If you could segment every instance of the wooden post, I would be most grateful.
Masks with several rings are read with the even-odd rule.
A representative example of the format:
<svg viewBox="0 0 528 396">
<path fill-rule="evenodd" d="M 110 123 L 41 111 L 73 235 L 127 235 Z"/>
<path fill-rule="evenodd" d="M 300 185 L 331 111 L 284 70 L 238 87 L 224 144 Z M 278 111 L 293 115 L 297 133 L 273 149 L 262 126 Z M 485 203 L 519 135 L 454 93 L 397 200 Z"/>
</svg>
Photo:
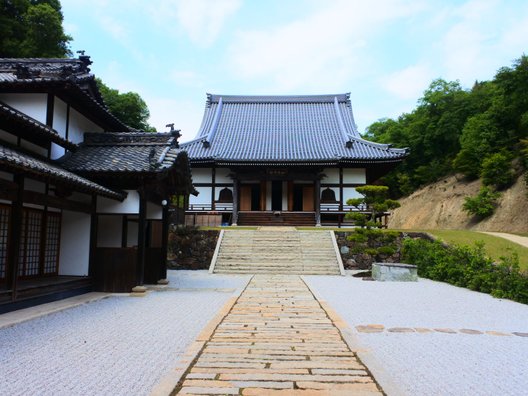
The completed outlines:
<svg viewBox="0 0 528 396">
<path fill-rule="evenodd" d="M 213 212 L 216 208 L 215 200 L 216 196 L 215 197 L 216 183 L 216 168 L 214 165 L 212 168 L 212 176 L 211 195 L 211 210 L 213 210 Z"/>
<path fill-rule="evenodd" d="M 161 256 L 161 260 L 160 267 L 159 280 L 167 280 L 167 258 L 168 248 L 169 226 L 169 210 L 168 205 L 162 205 L 162 233 Z"/>
<path fill-rule="evenodd" d="M 232 225 L 236 227 L 238 219 L 239 191 L 239 182 L 236 178 L 233 181 L 233 206 L 232 221 Z"/>
<path fill-rule="evenodd" d="M 139 208 L 138 231 L 138 238 L 137 261 L 137 282 L 138 286 L 142 286 L 144 282 L 145 259 L 146 241 L 147 240 L 146 235 L 147 222 L 146 221 L 146 208 L 147 204 L 146 195 L 142 186 L 138 191 L 139 195 Z"/>
<path fill-rule="evenodd" d="M 339 169 L 339 211 L 343 211 L 343 204 L 344 206 L 343 197 L 343 169 L 341 166 Z"/>
<path fill-rule="evenodd" d="M 7 284 L 7 289 L 12 290 L 11 295 L 12 301 L 16 300 L 17 292 L 17 282 L 19 267 L 19 263 L 20 245 L 22 229 L 23 211 L 23 203 L 24 177 L 21 175 L 15 175 L 14 180 L 18 187 L 15 200 L 12 202 L 12 206 L 10 226 L 10 232 L 7 234 L 10 235 L 10 239 L 8 243 L 8 252 L 10 252 L 7 258 L 6 278 Z"/>
<path fill-rule="evenodd" d="M 315 187 L 314 191 L 315 197 L 315 210 L 316 212 L 315 217 L 316 223 L 316 227 L 321 226 L 320 205 L 320 195 L 321 183 L 319 178 L 315 182 Z"/>
</svg>

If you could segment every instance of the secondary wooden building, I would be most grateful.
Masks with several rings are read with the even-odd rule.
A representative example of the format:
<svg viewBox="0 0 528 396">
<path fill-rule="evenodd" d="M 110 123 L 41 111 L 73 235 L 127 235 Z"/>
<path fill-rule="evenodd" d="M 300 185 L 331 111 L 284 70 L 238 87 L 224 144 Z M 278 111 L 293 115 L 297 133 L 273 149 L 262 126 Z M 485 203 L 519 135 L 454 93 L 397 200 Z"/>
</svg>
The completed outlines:
<svg viewBox="0 0 528 396">
<path fill-rule="evenodd" d="M 180 146 L 189 153 L 195 187 L 201 194 L 190 198 L 187 214 L 187 223 L 202 224 L 220 223 L 237 225 L 274 224 L 308 225 L 341 224 L 345 214 L 352 209 L 346 205 L 346 200 L 359 196 L 354 187 L 373 183 L 403 160 L 408 154 L 406 149 L 393 148 L 389 145 L 370 142 L 361 138 L 355 125 L 349 94 L 300 96 L 240 96 L 208 94 L 203 121 L 196 138 Z"/>
<path fill-rule="evenodd" d="M 91 61 L 86 55 L 77 59 L 0 59 L 0 312 L 92 290 L 126 291 L 145 282 L 155 282 L 164 278 L 168 215 L 165 203 L 175 194 L 185 195 L 193 191 L 187 154 L 178 148 L 178 131 L 156 134 L 134 131 L 113 116 L 105 106 L 89 68 Z"/>
</svg>

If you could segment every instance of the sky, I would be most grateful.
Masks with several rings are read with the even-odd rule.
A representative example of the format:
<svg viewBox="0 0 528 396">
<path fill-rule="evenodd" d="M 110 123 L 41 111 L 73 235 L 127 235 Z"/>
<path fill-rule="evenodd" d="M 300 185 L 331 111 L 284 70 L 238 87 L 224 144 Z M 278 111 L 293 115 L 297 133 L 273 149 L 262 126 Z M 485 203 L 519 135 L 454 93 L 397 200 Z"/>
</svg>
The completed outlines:
<svg viewBox="0 0 528 396">
<path fill-rule="evenodd" d="M 464 88 L 470 88 L 476 80 L 491 80 L 499 68 L 507 66 L 528 52 L 528 0 L 480 0 L 466 1 L 444 0 L 87 0 L 62 0 L 65 31 L 75 39 L 71 43 L 72 51 L 84 50 L 92 59 L 91 71 L 109 86 L 123 92 L 136 91 L 147 102 L 151 116 L 148 122 L 160 131 L 167 131 L 166 124 L 172 123 L 182 131 L 181 142 L 194 138 L 201 124 L 207 93 L 231 95 L 289 95 L 350 93 L 355 120 L 361 133 L 372 123 L 384 118 L 395 118 L 414 109 L 418 100 L 434 79 L 458 80 Z"/>
</svg>

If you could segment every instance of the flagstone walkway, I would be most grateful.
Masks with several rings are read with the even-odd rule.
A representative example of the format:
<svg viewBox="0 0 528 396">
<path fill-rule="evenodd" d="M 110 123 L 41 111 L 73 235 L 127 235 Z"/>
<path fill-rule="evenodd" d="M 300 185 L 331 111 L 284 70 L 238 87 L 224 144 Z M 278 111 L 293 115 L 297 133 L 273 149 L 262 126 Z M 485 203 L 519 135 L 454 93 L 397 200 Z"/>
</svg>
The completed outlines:
<svg viewBox="0 0 528 396">
<path fill-rule="evenodd" d="M 344 340 L 339 330 L 299 276 L 289 275 L 255 275 L 230 311 L 220 323 L 182 379 L 175 394 L 270 395 L 379 395 L 383 394 L 373 378 Z"/>
</svg>

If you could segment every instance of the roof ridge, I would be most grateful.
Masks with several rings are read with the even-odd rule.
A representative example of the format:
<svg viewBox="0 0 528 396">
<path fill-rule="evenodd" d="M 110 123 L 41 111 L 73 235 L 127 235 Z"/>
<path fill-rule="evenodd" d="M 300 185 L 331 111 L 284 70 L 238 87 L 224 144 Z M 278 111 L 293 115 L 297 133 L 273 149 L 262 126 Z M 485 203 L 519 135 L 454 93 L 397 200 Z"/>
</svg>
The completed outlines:
<svg viewBox="0 0 528 396">
<path fill-rule="evenodd" d="M 209 107 L 211 103 L 218 103 L 221 98 L 224 103 L 329 103 L 333 102 L 336 97 L 339 102 L 350 102 L 350 93 L 330 94 L 318 94 L 296 95 L 228 95 L 207 93 L 207 104 Z"/>
</svg>

